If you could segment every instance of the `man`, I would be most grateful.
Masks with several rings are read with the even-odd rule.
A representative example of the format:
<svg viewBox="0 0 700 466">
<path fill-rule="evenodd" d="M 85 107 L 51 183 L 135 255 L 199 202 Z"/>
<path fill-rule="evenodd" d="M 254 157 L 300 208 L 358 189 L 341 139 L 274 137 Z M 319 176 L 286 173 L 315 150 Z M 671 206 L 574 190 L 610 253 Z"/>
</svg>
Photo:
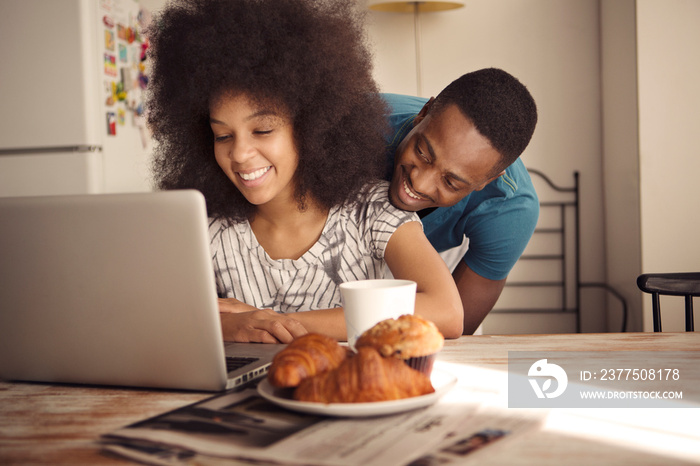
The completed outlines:
<svg viewBox="0 0 700 466">
<path fill-rule="evenodd" d="M 386 178 L 391 180 L 390 197 L 392 203 L 403 210 L 416 211 L 422 218 L 426 235 L 434 247 L 441 252 L 460 246 L 467 237 L 468 249 L 452 273 L 464 307 L 464 334 L 472 334 L 498 300 L 510 271 L 524 250 L 534 230 L 539 214 L 539 202 L 526 169 L 519 157 L 530 141 L 537 121 L 536 104 L 527 89 L 515 78 L 504 71 L 490 68 L 463 75 L 430 100 L 392 94 L 383 95 L 391 109 L 389 120 L 392 130 L 388 143 L 388 156 L 392 170 Z"/>
</svg>

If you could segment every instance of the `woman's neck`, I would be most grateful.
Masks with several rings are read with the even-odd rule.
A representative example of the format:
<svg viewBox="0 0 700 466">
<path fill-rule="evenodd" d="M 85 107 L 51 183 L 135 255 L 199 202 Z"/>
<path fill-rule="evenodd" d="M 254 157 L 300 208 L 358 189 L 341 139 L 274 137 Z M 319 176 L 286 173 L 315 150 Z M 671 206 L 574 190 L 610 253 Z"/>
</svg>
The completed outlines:
<svg viewBox="0 0 700 466">
<path fill-rule="evenodd" d="M 272 259 L 276 260 L 283 259 L 297 259 L 305 253 L 318 241 L 325 226 L 329 210 L 321 208 L 318 204 L 307 200 L 305 209 L 301 211 L 295 201 L 293 206 L 276 203 L 269 203 L 263 206 L 258 206 L 254 215 L 249 222 L 258 242 Z"/>
</svg>

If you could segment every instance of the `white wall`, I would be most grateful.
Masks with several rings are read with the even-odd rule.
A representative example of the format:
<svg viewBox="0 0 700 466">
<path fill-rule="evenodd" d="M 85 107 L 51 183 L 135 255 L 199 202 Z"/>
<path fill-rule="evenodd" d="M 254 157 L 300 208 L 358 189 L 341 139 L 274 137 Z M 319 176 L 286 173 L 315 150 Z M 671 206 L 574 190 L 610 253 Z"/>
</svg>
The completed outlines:
<svg viewBox="0 0 700 466">
<path fill-rule="evenodd" d="M 638 112 L 636 0 L 602 0 L 601 5 L 601 47 L 603 150 L 606 250 L 606 271 L 608 283 L 626 296 L 630 310 L 627 328 L 633 330 L 642 330 L 642 296 L 637 287 L 634 279 L 641 271 L 641 245 Z M 609 302 L 608 329 L 619 328 L 618 303 Z"/>
<path fill-rule="evenodd" d="M 697 179 L 700 172 L 700 89 L 698 78 L 700 74 L 700 2 L 693 0 L 637 0 L 637 12 L 639 87 L 639 124 L 641 215 L 642 234 L 641 243 L 641 260 L 643 273 L 700 271 L 700 242 L 698 236 L 700 221 L 697 205 L 700 200 L 700 184 Z M 683 328 L 682 298 L 662 300 L 662 310 L 666 302 L 675 307 L 675 315 L 662 314 L 664 331 Z M 645 299 L 644 330 L 651 330 L 651 301 Z"/>
</svg>

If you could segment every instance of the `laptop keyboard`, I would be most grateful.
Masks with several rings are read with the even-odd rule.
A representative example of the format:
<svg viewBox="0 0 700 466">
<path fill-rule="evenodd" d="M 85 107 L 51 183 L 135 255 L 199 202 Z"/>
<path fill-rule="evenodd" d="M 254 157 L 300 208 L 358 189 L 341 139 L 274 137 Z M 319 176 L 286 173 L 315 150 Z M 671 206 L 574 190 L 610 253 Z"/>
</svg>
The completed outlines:
<svg viewBox="0 0 700 466">
<path fill-rule="evenodd" d="M 226 364 L 227 372 L 230 372 L 252 363 L 258 360 L 260 358 L 250 357 L 226 357 Z"/>
</svg>

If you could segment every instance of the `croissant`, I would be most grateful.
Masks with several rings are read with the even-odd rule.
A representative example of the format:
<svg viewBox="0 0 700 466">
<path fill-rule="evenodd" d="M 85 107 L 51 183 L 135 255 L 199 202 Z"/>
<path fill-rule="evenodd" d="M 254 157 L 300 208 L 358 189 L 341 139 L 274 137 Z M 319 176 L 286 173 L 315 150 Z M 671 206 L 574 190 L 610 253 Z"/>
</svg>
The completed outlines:
<svg viewBox="0 0 700 466">
<path fill-rule="evenodd" d="M 434 392 L 430 379 L 426 375 L 411 368 L 401 360 L 382 357 L 376 349 L 369 347 L 358 348 L 358 353 L 345 359 L 337 369 L 303 380 L 294 392 L 294 400 L 327 403 L 369 402 L 393 400 L 418 396 Z"/>
<path fill-rule="evenodd" d="M 268 373 L 268 379 L 271 385 L 278 387 L 296 387 L 304 379 L 335 368 L 348 356 L 348 349 L 340 345 L 332 338 L 318 334 L 308 334 L 296 339 L 285 348 L 276 354 L 273 360 Z"/>
</svg>

